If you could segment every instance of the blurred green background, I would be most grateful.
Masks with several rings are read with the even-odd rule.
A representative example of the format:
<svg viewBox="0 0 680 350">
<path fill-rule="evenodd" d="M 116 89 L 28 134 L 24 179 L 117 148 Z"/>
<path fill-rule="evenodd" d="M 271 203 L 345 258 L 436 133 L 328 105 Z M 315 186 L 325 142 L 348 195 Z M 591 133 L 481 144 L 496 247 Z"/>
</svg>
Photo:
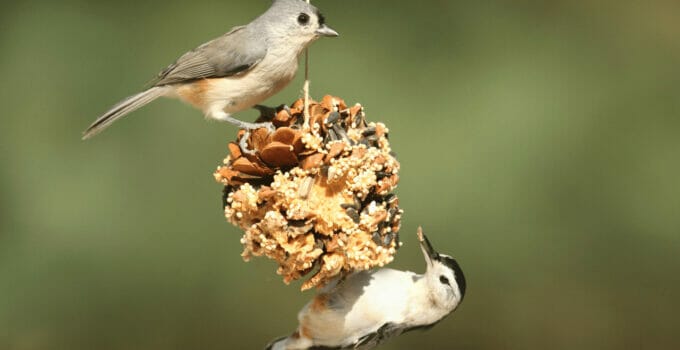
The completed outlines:
<svg viewBox="0 0 680 350">
<path fill-rule="evenodd" d="M 327 92 L 364 105 L 369 119 L 387 122 L 403 169 L 398 193 L 405 213 L 402 230 L 404 245 L 392 267 L 420 271 L 425 267 L 415 239 L 416 227 L 422 224 L 438 249 L 457 256 L 468 276 L 468 295 L 459 310 L 431 331 L 410 333 L 385 345 L 383 349 L 680 349 L 677 312 L 680 308 L 680 8 L 678 1 L 389 1 L 315 0 L 341 38 L 317 41 L 312 49 L 312 95 L 318 99 Z M 299 283 L 285 286 L 269 260 L 241 261 L 240 231 L 225 222 L 221 210 L 221 189 L 212 176 L 236 130 L 225 124 L 204 121 L 200 112 L 176 101 L 162 100 L 144 108 L 87 143 L 79 141 L 82 130 L 113 103 L 136 91 L 181 53 L 254 18 L 268 6 L 268 1 L 57 1 L 3 1 L 0 5 L 0 163 L 0 349 L 255 349 L 296 327 L 296 312 L 313 294 L 299 292 Z M 267 102 L 271 105 L 290 103 L 300 95 L 301 74 L 287 89 Z M 250 120 L 256 115 L 250 110 L 238 116 Z"/>
</svg>

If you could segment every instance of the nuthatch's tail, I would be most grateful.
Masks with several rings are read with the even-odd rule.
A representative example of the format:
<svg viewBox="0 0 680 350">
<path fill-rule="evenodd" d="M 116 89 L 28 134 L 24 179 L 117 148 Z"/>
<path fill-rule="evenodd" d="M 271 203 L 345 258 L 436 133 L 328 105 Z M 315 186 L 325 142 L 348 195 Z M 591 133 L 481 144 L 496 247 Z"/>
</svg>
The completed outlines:
<svg viewBox="0 0 680 350">
<path fill-rule="evenodd" d="M 311 340 L 305 338 L 301 338 L 296 331 L 293 335 L 287 337 L 283 337 L 276 339 L 271 342 L 266 346 L 265 350 L 301 350 L 316 349 L 323 350 L 330 349 L 332 348 L 320 347 L 314 347 Z"/>
<path fill-rule="evenodd" d="M 133 111 L 168 93 L 169 86 L 156 86 L 135 95 L 128 97 L 115 105 L 91 124 L 82 136 L 83 140 L 90 138 L 103 130 L 115 121 Z"/>
<path fill-rule="evenodd" d="M 288 337 L 282 337 L 272 341 L 268 344 L 266 345 L 265 350 L 276 350 L 285 349 L 285 342 L 287 338 Z"/>
</svg>

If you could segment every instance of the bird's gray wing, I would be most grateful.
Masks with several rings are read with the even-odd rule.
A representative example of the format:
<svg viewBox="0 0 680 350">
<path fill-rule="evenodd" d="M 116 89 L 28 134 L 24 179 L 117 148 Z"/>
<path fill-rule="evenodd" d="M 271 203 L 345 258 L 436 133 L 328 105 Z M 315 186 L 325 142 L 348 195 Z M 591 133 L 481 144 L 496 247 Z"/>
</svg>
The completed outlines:
<svg viewBox="0 0 680 350">
<path fill-rule="evenodd" d="M 397 324 L 391 323 L 387 323 L 382 326 L 376 332 L 368 334 L 363 337 L 356 343 L 352 349 L 363 350 L 372 349 L 382 344 L 391 338 L 396 337 L 404 333 L 417 330 L 425 331 L 430 329 L 442 320 L 440 320 L 432 324 L 417 326 L 413 326 L 405 328 Z"/>
<path fill-rule="evenodd" d="M 244 25 L 233 29 L 229 32 L 186 53 L 162 71 L 158 75 L 151 83 L 154 87 L 206 78 L 217 78 L 241 74 L 249 70 L 263 59 L 267 51 L 264 40 L 261 36 L 251 36 Z"/>
<path fill-rule="evenodd" d="M 401 334 L 410 329 L 405 329 L 394 323 L 386 323 L 374 332 L 365 335 L 358 340 L 355 344 L 345 347 L 333 347 L 317 346 L 309 348 L 308 350 L 368 350 L 376 347 L 391 338 Z"/>
<path fill-rule="evenodd" d="M 427 329 L 431 328 L 427 326 L 421 327 L 416 327 L 406 328 L 394 323 L 386 323 L 374 332 L 367 334 L 362 337 L 354 344 L 344 347 L 337 347 L 315 346 L 308 348 L 308 350 L 366 350 L 373 349 L 390 339 L 412 330 L 421 329 Z"/>
<path fill-rule="evenodd" d="M 368 334 L 361 338 L 359 340 L 353 347 L 352 349 L 356 349 L 365 350 L 372 349 L 383 343 L 389 339 L 398 336 L 406 330 L 398 324 L 391 323 L 387 323 L 382 326 L 375 332 Z"/>
</svg>

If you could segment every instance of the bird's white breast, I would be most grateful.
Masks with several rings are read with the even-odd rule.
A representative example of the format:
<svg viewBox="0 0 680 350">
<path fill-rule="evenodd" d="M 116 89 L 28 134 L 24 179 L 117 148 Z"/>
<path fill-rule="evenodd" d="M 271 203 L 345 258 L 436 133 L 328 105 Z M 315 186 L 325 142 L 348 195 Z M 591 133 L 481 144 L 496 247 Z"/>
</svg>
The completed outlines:
<svg viewBox="0 0 680 350">
<path fill-rule="evenodd" d="M 314 339 L 315 343 L 321 345 L 341 344 L 346 345 L 353 344 L 366 334 L 374 332 L 383 325 L 387 323 L 400 323 L 408 311 L 408 302 L 416 274 L 409 272 L 400 271 L 389 269 L 382 269 L 377 271 L 363 272 L 353 275 L 327 294 L 320 294 L 321 298 L 325 298 L 325 307 L 318 307 L 318 299 L 307 305 L 301 312 L 299 316 L 302 331 L 308 333 L 303 335 Z"/>
</svg>

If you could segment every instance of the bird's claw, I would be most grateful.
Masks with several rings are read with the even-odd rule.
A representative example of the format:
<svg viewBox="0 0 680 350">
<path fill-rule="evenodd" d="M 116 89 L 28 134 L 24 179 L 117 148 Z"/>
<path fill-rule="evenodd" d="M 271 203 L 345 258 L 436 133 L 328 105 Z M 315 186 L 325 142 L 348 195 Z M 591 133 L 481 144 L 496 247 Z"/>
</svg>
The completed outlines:
<svg viewBox="0 0 680 350">
<path fill-rule="evenodd" d="M 250 136 L 252 130 L 263 128 L 267 129 L 269 133 L 273 133 L 276 129 L 272 122 L 266 122 L 262 123 L 243 123 L 239 126 L 246 131 L 240 139 L 239 144 L 240 150 L 241 148 L 242 153 L 249 155 L 253 155 L 257 152 L 249 148 L 247 142 Z"/>
<path fill-rule="evenodd" d="M 243 154 L 253 155 L 257 152 L 248 148 L 248 144 L 247 142 L 249 138 L 250 134 L 250 131 L 246 129 L 245 133 L 241 138 L 239 142 L 239 146 Z"/>
</svg>

